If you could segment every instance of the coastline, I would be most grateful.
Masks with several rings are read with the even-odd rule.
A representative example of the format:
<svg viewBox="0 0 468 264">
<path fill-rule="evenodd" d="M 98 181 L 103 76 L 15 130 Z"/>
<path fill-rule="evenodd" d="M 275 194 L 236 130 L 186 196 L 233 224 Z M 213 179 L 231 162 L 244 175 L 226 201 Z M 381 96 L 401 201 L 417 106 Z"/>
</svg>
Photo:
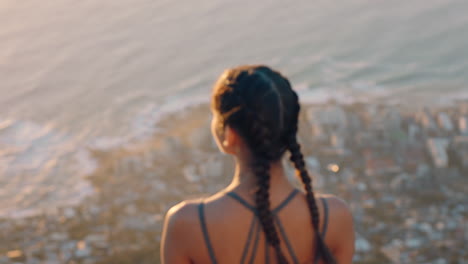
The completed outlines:
<svg viewBox="0 0 468 264">
<path fill-rule="evenodd" d="M 460 101 L 456 105 L 420 110 L 402 106 L 366 103 L 343 104 L 334 102 L 319 104 L 305 104 L 301 114 L 299 136 L 309 168 L 315 176 L 315 188 L 320 191 L 332 193 L 348 201 L 355 217 L 357 236 L 355 261 L 368 264 L 374 261 L 403 262 L 439 261 L 440 257 L 450 255 L 454 261 L 467 258 L 463 248 L 468 236 L 466 202 L 462 189 L 467 187 L 463 181 L 464 165 L 450 163 L 438 156 L 448 152 L 448 142 L 466 136 L 457 123 L 462 118 L 468 118 L 468 101 Z M 220 154 L 210 136 L 208 105 L 200 104 L 181 111 L 176 111 L 159 120 L 158 129 L 151 138 L 106 150 L 90 150 L 97 165 L 96 171 L 86 177 L 96 190 L 77 205 L 58 208 L 54 213 L 37 215 L 20 219 L 0 219 L 0 232 L 9 239 L 0 243 L 0 263 L 24 262 L 29 264 L 51 259 L 65 264 L 72 260 L 80 263 L 115 263 L 115 258 L 125 263 L 133 263 L 137 258 L 139 263 L 158 262 L 160 235 L 164 213 L 173 205 L 181 200 L 209 195 L 228 183 L 233 165 L 229 157 Z M 464 146 L 454 148 L 463 152 L 455 157 L 468 158 Z M 435 250 L 433 240 L 439 240 Z M 438 152 L 439 145 L 446 149 Z M 32 238 L 23 242 L 22 237 Z"/>
</svg>

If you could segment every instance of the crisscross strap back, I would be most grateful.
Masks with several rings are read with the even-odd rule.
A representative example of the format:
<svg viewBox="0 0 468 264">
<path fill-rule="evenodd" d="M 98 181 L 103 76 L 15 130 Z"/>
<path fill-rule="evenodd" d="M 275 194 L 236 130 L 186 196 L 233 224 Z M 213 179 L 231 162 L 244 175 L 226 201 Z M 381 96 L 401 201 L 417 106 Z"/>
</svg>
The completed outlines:
<svg viewBox="0 0 468 264">
<path fill-rule="evenodd" d="M 257 215 L 258 213 L 256 207 L 252 206 L 237 194 L 233 192 L 228 192 L 227 195 L 234 199 L 251 211 L 255 214 Z M 285 200 L 280 203 L 277 207 L 272 210 L 272 213 L 275 214 L 279 212 L 282 209 L 296 196 L 299 191 L 300 190 L 294 189 L 287 197 Z"/>
<path fill-rule="evenodd" d="M 253 212 L 254 216 L 250 224 L 248 235 L 242 254 L 240 264 L 246 263 L 250 251 L 250 256 L 249 263 L 253 263 L 256 255 L 260 235 L 262 228 L 258 218 L 258 212 L 256 208 L 247 202 L 237 194 L 233 192 L 228 192 L 227 195 L 237 201 L 247 209 Z M 295 188 L 287 197 L 284 201 L 283 201 L 275 208 L 272 211 L 275 222 L 285 243 L 289 253 L 294 263 L 299 263 L 298 259 L 288 238 L 287 237 L 285 230 L 277 214 L 296 196 L 299 191 Z M 202 201 L 198 207 L 200 223 L 205 243 L 212 263 L 217 264 L 217 262 L 212 244 L 211 244 L 205 218 L 204 213 L 204 204 Z M 324 209 L 324 216 L 323 229 L 321 234 L 324 239 L 325 237 L 328 221 L 328 206 L 325 198 L 321 198 Z M 266 263 L 269 263 L 269 245 L 265 239 L 265 257 Z M 316 257 L 313 263 L 317 263 L 319 259 Z"/>
</svg>

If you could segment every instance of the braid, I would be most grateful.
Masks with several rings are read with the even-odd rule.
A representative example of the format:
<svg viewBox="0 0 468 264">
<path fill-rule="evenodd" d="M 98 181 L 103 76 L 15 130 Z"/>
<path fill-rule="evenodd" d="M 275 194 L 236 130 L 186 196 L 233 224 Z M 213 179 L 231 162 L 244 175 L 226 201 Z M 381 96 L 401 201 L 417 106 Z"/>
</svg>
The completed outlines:
<svg viewBox="0 0 468 264">
<path fill-rule="evenodd" d="M 268 243 L 275 251 L 278 264 L 286 264 L 287 260 L 281 250 L 280 239 L 276 229 L 273 214 L 270 208 L 270 167 L 272 162 L 280 160 L 287 149 L 291 154 L 290 160 L 294 163 L 295 168 L 303 183 L 305 188 L 308 207 L 310 212 L 312 225 L 315 230 L 317 254 L 328 264 L 335 263 L 319 232 L 319 213 L 311 183 L 296 136 L 298 129 L 298 118 L 300 107 L 297 94 L 293 91 L 288 80 L 279 73 L 265 66 L 259 65 L 247 65 L 231 69 L 225 72 L 217 82 L 213 95 L 212 106 L 223 126 L 228 125 L 235 130 L 245 141 L 252 155 L 251 171 L 256 177 L 257 187 L 255 199 L 258 217 Z"/>
<path fill-rule="evenodd" d="M 270 164 L 273 160 L 277 160 L 281 155 L 275 144 L 275 136 L 262 118 L 246 108 L 247 116 L 251 123 L 251 128 L 249 132 L 251 148 L 254 156 L 254 162 L 252 165 L 252 171 L 256 174 L 258 188 L 255 194 L 255 199 L 259 220 L 262 226 L 267 241 L 274 248 L 278 264 L 288 264 L 287 260 L 281 250 L 280 241 L 274 222 L 272 213 L 270 207 L 269 186 L 270 188 Z"/>
<path fill-rule="evenodd" d="M 270 209 L 269 195 L 270 177 L 269 171 L 270 167 L 270 164 L 268 160 L 263 158 L 257 158 L 256 162 L 253 166 L 254 172 L 257 178 L 258 190 L 256 191 L 256 195 L 255 199 L 258 212 L 258 216 L 267 240 L 270 245 L 274 248 L 276 254 L 277 262 L 281 264 L 286 264 L 287 260 L 281 250 L 279 237 L 274 224 L 272 213 Z"/>
<path fill-rule="evenodd" d="M 299 110 L 300 112 L 300 106 L 298 100 L 297 94 L 293 91 L 297 102 L 295 108 L 296 112 L 295 117 L 294 124 L 291 129 L 289 136 L 287 140 L 287 145 L 290 152 L 291 153 L 290 160 L 294 165 L 296 169 L 296 172 L 300 177 L 306 192 L 306 198 L 308 207 L 311 215 L 311 219 L 312 225 L 315 229 L 316 245 L 317 246 L 316 251 L 317 257 L 318 259 L 323 258 L 326 263 L 337 263 L 334 259 L 326 245 L 319 231 L 319 213 L 314 194 L 312 187 L 312 181 L 305 166 L 304 160 L 300 145 L 297 141 L 297 137 L 296 136 L 298 128 L 297 129 Z"/>
</svg>

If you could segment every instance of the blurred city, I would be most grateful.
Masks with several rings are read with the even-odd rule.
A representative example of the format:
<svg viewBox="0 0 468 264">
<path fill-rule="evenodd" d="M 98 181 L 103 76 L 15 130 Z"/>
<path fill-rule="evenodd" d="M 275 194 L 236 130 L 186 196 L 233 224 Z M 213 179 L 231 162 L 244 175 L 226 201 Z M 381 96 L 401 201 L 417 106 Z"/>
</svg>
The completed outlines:
<svg viewBox="0 0 468 264">
<path fill-rule="evenodd" d="M 322 192 L 335 194 L 348 201 L 354 216 L 357 235 L 355 263 L 466 263 L 468 256 L 465 246 L 468 241 L 467 211 L 468 169 L 468 101 L 459 101 L 450 107 L 416 110 L 402 106 L 366 103 L 341 104 L 331 102 L 303 107 L 301 118 L 300 136 L 309 170 L 314 174 L 314 187 Z M 0 224 L 1 241 L 0 246 L 0 263 L 154 263 L 159 261 L 159 244 L 164 213 L 172 206 L 183 199 L 207 196 L 229 183 L 234 166 L 229 157 L 220 155 L 209 131 L 208 106 L 200 104 L 169 116 L 158 125 L 165 127 L 148 140 L 108 151 L 94 151 L 93 155 L 98 162 L 98 168 L 87 178 L 97 191 L 77 206 L 55 208 L 55 212 L 18 219 L 1 219 Z M 292 167 L 285 161 L 292 182 L 297 184 Z M 184 130 L 178 129 L 184 123 Z"/>
</svg>

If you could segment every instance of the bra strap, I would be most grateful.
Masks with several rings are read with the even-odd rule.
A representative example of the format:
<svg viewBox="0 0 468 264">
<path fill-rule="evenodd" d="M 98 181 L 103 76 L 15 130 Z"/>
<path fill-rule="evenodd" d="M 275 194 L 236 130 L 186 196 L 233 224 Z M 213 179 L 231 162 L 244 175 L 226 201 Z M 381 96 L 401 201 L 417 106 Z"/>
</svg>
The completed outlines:
<svg viewBox="0 0 468 264">
<path fill-rule="evenodd" d="M 200 223 L 205 242 L 206 245 L 208 250 L 211 261 L 213 264 L 217 264 L 213 248 L 210 241 L 208 232 L 205 219 L 204 210 L 204 204 L 202 201 L 198 206 L 198 210 Z"/>
<path fill-rule="evenodd" d="M 322 233 L 322 237 L 324 240 L 326 235 L 328 223 L 328 204 L 326 199 L 322 197 L 321 199 L 323 204 L 324 212 L 324 220 Z"/>
</svg>

